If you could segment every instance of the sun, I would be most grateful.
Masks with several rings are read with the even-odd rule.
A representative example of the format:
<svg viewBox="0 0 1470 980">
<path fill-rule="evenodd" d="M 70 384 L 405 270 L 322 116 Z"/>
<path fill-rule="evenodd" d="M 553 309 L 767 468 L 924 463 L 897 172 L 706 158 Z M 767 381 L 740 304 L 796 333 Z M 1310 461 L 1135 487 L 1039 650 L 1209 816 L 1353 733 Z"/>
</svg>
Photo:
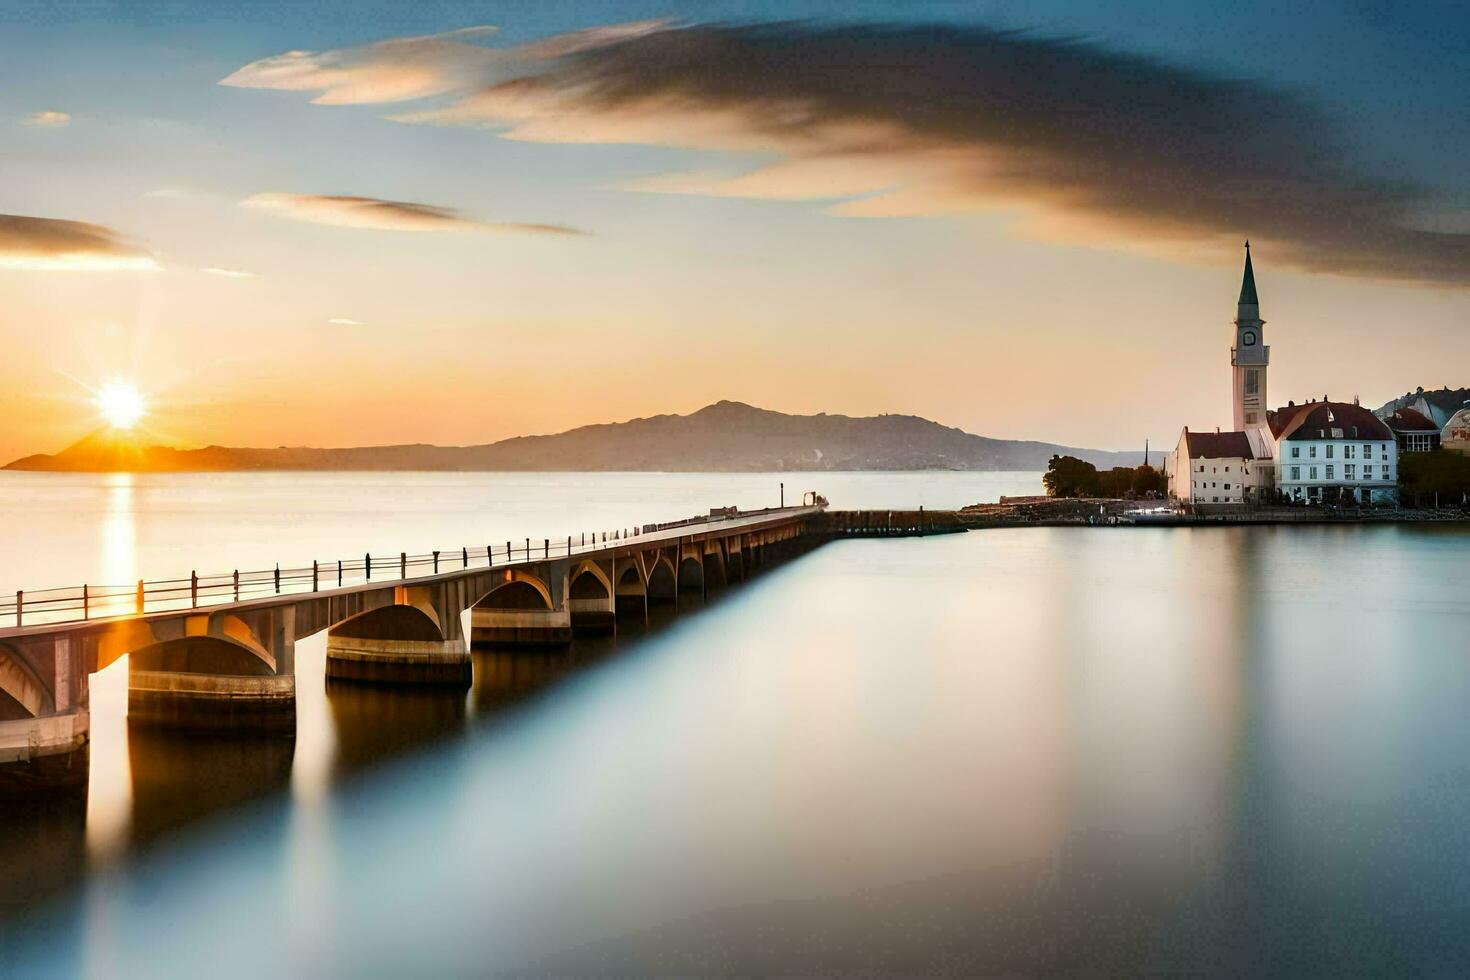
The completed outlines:
<svg viewBox="0 0 1470 980">
<path fill-rule="evenodd" d="M 146 407 L 143 397 L 133 385 L 123 382 L 108 382 L 96 392 L 94 400 L 104 418 L 111 427 L 119 429 L 130 429 L 145 415 Z"/>
</svg>

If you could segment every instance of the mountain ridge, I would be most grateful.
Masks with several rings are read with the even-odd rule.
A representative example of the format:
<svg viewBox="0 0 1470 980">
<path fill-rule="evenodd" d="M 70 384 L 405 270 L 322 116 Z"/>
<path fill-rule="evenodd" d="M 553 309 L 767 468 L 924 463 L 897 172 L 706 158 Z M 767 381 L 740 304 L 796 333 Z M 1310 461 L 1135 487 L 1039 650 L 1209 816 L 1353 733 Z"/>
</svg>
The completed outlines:
<svg viewBox="0 0 1470 980">
<path fill-rule="evenodd" d="M 1142 453 L 1093 450 L 1031 440 L 1008 440 L 979 436 L 914 415 L 893 414 L 861 417 L 828 414 L 792 415 L 724 399 L 685 415 L 667 414 L 579 426 L 559 433 L 516 436 L 490 443 L 464 446 L 441 446 L 425 443 L 333 448 L 304 447 L 248 448 L 213 445 L 197 449 L 137 445 L 125 434 L 100 429 L 56 454 L 37 454 L 12 461 L 4 469 L 61 472 L 219 472 L 259 470 L 314 471 L 661 471 L 748 472 L 811 470 L 1042 470 L 1052 454 L 1074 455 L 1103 468 L 1141 463 Z"/>
</svg>

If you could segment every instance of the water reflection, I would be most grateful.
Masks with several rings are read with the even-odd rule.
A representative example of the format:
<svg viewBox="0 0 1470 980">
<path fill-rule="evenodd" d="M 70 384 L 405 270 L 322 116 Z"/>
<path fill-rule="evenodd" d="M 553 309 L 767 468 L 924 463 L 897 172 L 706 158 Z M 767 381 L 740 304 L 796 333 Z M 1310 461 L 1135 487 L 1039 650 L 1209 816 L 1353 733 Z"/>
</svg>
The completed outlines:
<svg viewBox="0 0 1470 980">
<path fill-rule="evenodd" d="M 210 815 L 228 811 L 245 802 L 283 791 L 289 783 L 295 742 L 289 738 L 200 733 L 128 723 L 128 745 L 132 790 L 131 836 L 134 844 L 144 843 L 174 829 Z"/>
<path fill-rule="evenodd" d="M 344 777 L 408 751 L 464 732 L 467 718 L 466 693 L 460 688 L 390 686 L 327 679 L 326 695 L 336 736 L 336 748 L 332 769 L 335 778 Z"/>
<path fill-rule="evenodd" d="M 82 796 L 69 795 L 37 802 L 6 800 L 0 803 L 0 902 L 0 935 L 4 923 L 69 882 L 85 858 L 87 802 Z"/>
<path fill-rule="evenodd" d="M 134 475 L 129 473 L 104 474 L 104 505 L 101 526 L 101 545 L 103 584 L 109 586 L 126 586 L 139 578 L 136 554 L 136 519 L 134 493 Z"/>
</svg>

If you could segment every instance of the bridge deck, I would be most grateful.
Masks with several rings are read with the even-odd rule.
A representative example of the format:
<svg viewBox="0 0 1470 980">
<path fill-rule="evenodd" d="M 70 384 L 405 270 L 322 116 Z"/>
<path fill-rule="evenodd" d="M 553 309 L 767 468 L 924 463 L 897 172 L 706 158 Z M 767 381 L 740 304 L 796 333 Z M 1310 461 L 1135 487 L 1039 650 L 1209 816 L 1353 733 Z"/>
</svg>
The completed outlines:
<svg viewBox="0 0 1470 980">
<path fill-rule="evenodd" d="M 197 611 L 257 610 L 309 596 L 349 595 L 397 585 L 413 586 L 440 583 L 494 569 L 525 567 L 551 560 L 574 558 L 614 558 L 681 543 L 782 526 L 823 511 L 819 505 L 768 509 L 719 518 L 697 518 L 645 527 L 590 542 L 577 537 L 510 540 L 503 548 L 492 545 L 419 554 L 367 555 L 360 559 L 323 562 L 297 568 L 238 571 L 179 579 L 142 581 L 130 586 L 84 586 L 19 593 L 0 604 L 0 640 L 73 630 L 139 618 L 150 620 L 181 616 Z"/>
</svg>

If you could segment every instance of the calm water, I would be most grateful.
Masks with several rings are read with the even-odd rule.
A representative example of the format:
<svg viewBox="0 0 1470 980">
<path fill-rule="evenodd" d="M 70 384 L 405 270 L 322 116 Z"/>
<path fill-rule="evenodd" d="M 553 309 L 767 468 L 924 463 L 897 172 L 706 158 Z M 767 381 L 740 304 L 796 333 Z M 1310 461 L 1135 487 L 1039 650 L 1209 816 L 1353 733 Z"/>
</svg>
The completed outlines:
<svg viewBox="0 0 1470 980">
<path fill-rule="evenodd" d="M 1132 971 L 1251 972 L 1458 971 L 1470 943 L 1470 533 L 1460 528 L 1014 529 L 915 540 L 838 542 L 821 548 L 638 633 L 552 655 L 476 654 L 474 687 L 465 697 L 323 685 L 321 639 L 299 644 L 299 729 L 296 744 L 129 731 L 122 664 L 95 677 L 92 787 L 84 808 L 5 808 L 0 853 L 0 971 L 146 975 L 593 973 Z M 3 573 L 33 588 L 126 567 L 128 577 L 242 563 L 454 545 L 461 540 L 609 527 L 695 512 L 715 503 L 767 504 L 779 476 L 380 476 L 135 479 L 124 493 L 99 478 L 1 479 Z M 1038 475 L 786 475 L 787 490 L 821 488 L 837 506 L 947 506 L 1037 490 Z"/>
</svg>

